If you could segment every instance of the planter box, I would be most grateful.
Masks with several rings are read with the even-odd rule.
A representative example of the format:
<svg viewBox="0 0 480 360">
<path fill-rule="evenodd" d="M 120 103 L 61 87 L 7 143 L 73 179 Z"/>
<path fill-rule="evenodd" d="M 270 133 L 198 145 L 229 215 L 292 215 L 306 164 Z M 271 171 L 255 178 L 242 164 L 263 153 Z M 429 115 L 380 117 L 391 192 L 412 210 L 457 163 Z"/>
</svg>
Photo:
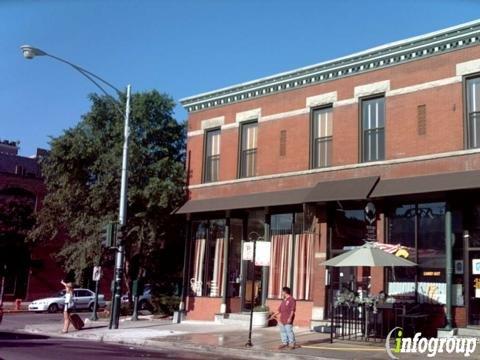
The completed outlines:
<svg viewBox="0 0 480 360">
<path fill-rule="evenodd" d="M 256 328 L 261 328 L 266 327 L 268 326 L 268 322 L 269 312 L 255 312 L 254 310 L 253 315 L 252 326 Z"/>
</svg>

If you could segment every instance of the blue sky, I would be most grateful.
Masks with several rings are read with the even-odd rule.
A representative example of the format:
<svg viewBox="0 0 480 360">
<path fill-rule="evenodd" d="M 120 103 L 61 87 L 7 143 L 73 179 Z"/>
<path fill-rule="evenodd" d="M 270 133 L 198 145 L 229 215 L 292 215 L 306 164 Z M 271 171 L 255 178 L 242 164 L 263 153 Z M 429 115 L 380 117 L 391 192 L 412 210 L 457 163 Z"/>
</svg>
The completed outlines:
<svg viewBox="0 0 480 360">
<path fill-rule="evenodd" d="M 21 155 L 32 155 L 37 147 L 48 147 L 49 136 L 59 136 L 64 129 L 74 126 L 89 107 L 87 95 L 97 89 L 69 67 L 47 58 L 38 58 L 30 61 L 24 60 L 19 49 L 21 44 L 30 44 L 76 63 L 103 77 L 120 88 L 131 82 L 134 92 L 155 89 L 171 94 L 175 99 L 327 60 L 378 45 L 473 20 L 480 14 L 480 1 L 470 0 L 383 0 L 379 1 L 317 0 L 191 0 L 125 1 L 61 0 L 23 1 L 1 0 L 0 8 L 0 139 L 21 140 Z M 183 121 L 188 114 L 178 105 L 175 113 L 178 120 Z"/>
</svg>

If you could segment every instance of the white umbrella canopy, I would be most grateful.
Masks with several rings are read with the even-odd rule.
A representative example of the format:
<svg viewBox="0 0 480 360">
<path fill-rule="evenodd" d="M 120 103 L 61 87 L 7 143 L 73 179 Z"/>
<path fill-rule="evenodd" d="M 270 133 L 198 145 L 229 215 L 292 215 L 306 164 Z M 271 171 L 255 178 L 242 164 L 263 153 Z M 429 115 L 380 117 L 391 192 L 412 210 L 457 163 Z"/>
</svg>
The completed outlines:
<svg viewBox="0 0 480 360">
<path fill-rule="evenodd" d="M 418 266 L 415 263 L 401 257 L 396 256 L 378 248 L 369 243 L 344 253 L 326 261 L 321 265 L 336 267 L 355 267 L 359 266 L 372 267 L 385 267 L 389 266 L 400 267 L 405 267 Z"/>
</svg>

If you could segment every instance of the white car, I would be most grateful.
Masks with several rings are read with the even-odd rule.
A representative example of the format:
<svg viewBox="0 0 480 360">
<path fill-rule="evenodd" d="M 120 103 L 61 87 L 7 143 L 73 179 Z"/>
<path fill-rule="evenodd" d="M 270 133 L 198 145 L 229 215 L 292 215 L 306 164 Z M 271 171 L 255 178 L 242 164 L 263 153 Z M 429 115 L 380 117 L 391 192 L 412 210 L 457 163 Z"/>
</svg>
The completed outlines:
<svg viewBox="0 0 480 360">
<path fill-rule="evenodd" d="M 28 310 L 34 312 L 45 312 L 54 313 L 58 311 L 63 310 L 65 302 L 65 290 L 63 290 L 49 298 L 38 299 L 34 301 L 28 306 Z M 74 301 L 76 310 L 86 310 L 93 311 L 95 299 L 95 293 L 88 289 L 78 288 L 80 289 L 74 289 Z M 104 295 L 100 294 L 98 296 L 98 308 L 104 308 L 106 305 Z"/>
</svg>

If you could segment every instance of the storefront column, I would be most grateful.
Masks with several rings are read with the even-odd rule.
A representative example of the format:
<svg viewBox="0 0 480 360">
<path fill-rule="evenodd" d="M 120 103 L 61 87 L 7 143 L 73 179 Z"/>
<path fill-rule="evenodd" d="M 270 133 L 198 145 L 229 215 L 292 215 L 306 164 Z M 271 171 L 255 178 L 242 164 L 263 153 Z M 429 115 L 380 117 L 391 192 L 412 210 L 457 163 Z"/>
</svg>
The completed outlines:
<svg viewBox="0 0 480 360">
<path fill-rule="evenodd" d="M 181 300 L 179 306 L 179 311 L 185 311 L 185 303 L 187 292 L 189 281 L 188 283 L 189 271 L 190 271 L 189 266 L 189 258 L 188 254 L 189 254 L 191 227 L 191 218 L 190 214 L 187 214 L 186 222 L 185 241 L 184 249 L 183 272 L 182 286 L 181 295 Z"/>
<path fill-rule="evenodd" d="M 326 307 L 326 297 L 328 294 L 329 287 L 326 282 L 327 274 L 327 268 L 321 264 L 327 260 L 327 246 L 329 234 L 328 233 L 327 214 L 326 207 L 322 207 L 317 209 L 316 218 L 316 223 L 315 227 L 316 237 L 314 248 L 314 257 L 313 268 L 314 270 L 312 288 L 312 298 L 313 302 L 312 313 L 312 321 L 320 321 L 325 319 L 327 314 Z"/>
<path fill-rule="evenodd" d="M 263 266 L 262 269 L 262 289 L 261 306 L 265 306 L 268 295 L 268 287 L 269 273 L 270 267 L 268 266 Z M 267 207 L 265 210 L 264 233 L 264 240 L 266 241 L 270 241 L 270 231 L 271 217 L 269 213 L 269 209 Z"/>
<path fill-rule="evenodd" d="M 371 284 L 370 293 L 375 295 L 382 291 L 388 291 L 383 287 L 386 285 L 384 280 L 385 276 L 385 268 L 381 267 L 371 267 Z M 385 234 L 385 217 L 384 213 L 379 213 L 377 219 L 377 243 L 386 243 Z"/>
<path fill-rule="evenodd" d="M 230 212 L 227 212 L 226 215 L 224 235 L 224 242 L 223 263 L 223 267 L 222 290 L 222 303 L 220 309 L 220 313 L 227 313 L 227 301 L 228 279 L 229 257 L 230 223 Z"/>
<path fill-rule="evenodd" d="M 446 259 L 446 321 L 445 330 L 452 330 L 452 276 L 453 272 L 452 249 L 452 215 L 451 210 L 447 204 L 445 215 L 445 239 L 446 253 L 445 251 Z"/>
</svg>

